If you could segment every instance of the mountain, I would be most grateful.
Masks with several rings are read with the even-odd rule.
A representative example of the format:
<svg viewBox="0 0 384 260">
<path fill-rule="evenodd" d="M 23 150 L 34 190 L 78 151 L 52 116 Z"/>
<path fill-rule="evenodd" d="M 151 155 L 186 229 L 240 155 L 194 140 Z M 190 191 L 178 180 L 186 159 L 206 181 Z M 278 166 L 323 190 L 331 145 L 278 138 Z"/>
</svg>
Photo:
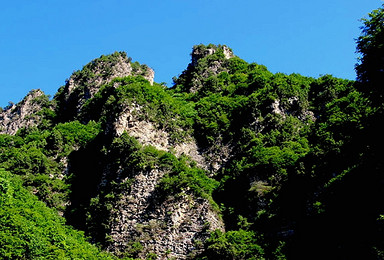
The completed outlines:
<svg viewBox="0 0 384 260">
<path fill-rule="evenodd" d="M 0 254 L 3 259 L 31 258 L 140 259 L 351 259 L 358 257 L 381 259 L 383 252 L 383 207 L 380 202 L 383 195 L 381 136 L 382 101 L 365 87 L 367 83 L 336 78 L 330 75 L 312 78 L 296 74 L 271 73 L 264 65 L 244 62 L 227 45 L 194 45 L 191 55 L 191 62 L 169 88 L 154 81 L 154 71 L 149 67 L 133 61 L 124 51 L 101 56 L 73 73 L 52 99 L 39 90 L 32 90 L 19 104 L 12 104 L 0 111 L 0 164 L 1 216 L 0 235 L 3 239 Z M 39 242 L 46 226 L 50 228 L 49 238 Z"/>
</svg>

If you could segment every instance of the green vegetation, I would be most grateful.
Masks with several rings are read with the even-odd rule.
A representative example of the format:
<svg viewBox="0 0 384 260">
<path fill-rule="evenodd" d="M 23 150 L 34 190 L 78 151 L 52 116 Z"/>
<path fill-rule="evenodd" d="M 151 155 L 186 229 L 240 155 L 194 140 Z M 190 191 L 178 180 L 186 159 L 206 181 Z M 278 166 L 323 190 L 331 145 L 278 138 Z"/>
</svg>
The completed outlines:
<svg viewBox="0 0 384 260">
<path fill-rule="evenodd" d="M 184 191 L 190 190 L 195 196 L 207 199 L 211 202 L 212 206 L 217 207 L 212 198 L 212 193 L 218 185 L 218 182 L 213 179 L 208 177 L 205 171 L 194 166 L 188 163 L 188 158 L 182 157 L 178 159 L 173 155 L 169 153 L 166 153 L 159 158 L 160 162 L 160 166 L 167 169 L 169 173 L 166 174 L 161 180 L 158 185 L 158 189 L 160 193 L 168 196 L 173 195 L 180 193 Z"/>
<path fill-rule="evenodd" d="M 207 248 L 204 254 L 207 255 L 202 259 L 255 259 L 266 259 L 263 257 L 264 253 L 262 248 L 258 244 L 259 242 L 254 232 L 247 231 L 240 229 L 236 231 L 230 231 L 223 233 L 218 230 L 211 234 L 211 238 L 207 240 Z"/>
<path fill-rule="evenodd" d="M 129 76 L 124 78 L 116 78 L 110 83 L 101 87 L 92 99 L 88 100 L 84 107 L 82 116 L 84 120 L 89 118 L 98 121 L 98 120 L 104 124 L 109 124 L 114 120 L 116 116 L 128 107 L 133 108 L 133 116 L 138 118 L 135 120 L 145 120 L 154 123 L 158 128 L 171 133 L 171 141 L 176 143 L 183 141 L 186 136 L 191 133 L 193 122 L 191 118 L 194 114 L 193 106 L 185 101 L 178 98 L 174 98 L 163 86 L 155 83 L 152 85 L 146 80 L 139 76 L 133 77 Z"/>
<path fill-rule="evenodd" d="M 70 190 L 66 180 L 69 176 L 61 176 L 66 166 L 63 161 L 71 152 L 83 146 L 95 137 L 100 130 L 99 125 L 92 121 L 85 126 L 77 121 L 67 123 L 58 124 L 51 129 L 40 130 L 35 127 L 19 130 L 15 136 L 5 135 L 0 135 L 0 167 L 20 176 L 24 180 L 24 184 L 29 189 L 48 205 L 61 211 L 64 210 L 64 205 L 67 203 Z"/>
<path fill-rule="evenodd" d="M 22 186 L 22 181 L 19 177 L 15 176 L 10 173 L 0 169 L 0 219 L 1 223 L 0 228 L 0 258 L 3 259 L 115 259 L 114 257 L 101 251 L 87 242 L 82 232 L 76 231 L 65 225 L 65 220 L 57 215 L 54 210 L 49 208 Z"/>
<path fill-rule="evenodd" d="M 110 222 L 113 221 L 110 216 L 112 207 L 120 197 L 121 192 L 129 192 L 133 179 L 138 172 L 148 172 L 154 169 L 159 169 L 168 172 L 160 181 L 156 187 L 157 192 L 159 195 L 159 200 L 165 200 L 171 196 L 176 196 L 182 193 L 192 194 L 197 197 L 206 198 L 218 211 L 218 207 L 212 198 L 212 192 L 216 188 L 218 183 L 206 175 L 204 171 L 198 168 L 186 157 L 179 158 L 168 152 L 158 150 L 151 146 L 142 146 L 135 138 L 131 137 L 125 132 L 120 137 L 114 138 L 111 144 L 107 149 L 106 160 L 111 163 L 109 167 L 111 173 L 119 172 L 118 177 L 112 174 L 108 178 L 110 181 L 104 189 L 94 197 L 89 198 L 88 210 L 86 213 L 87 218 L 83 224 L 95 240 L 102 244 L 108 244 L 106 237 Z M 120 165 L 124 165 L 123 169 Z"/>
<path fill-rule="evenodd" d="M 68 227 L 65 223 L 83 231 L 95 243 L 106 249 L 111 243 L 110 231 L 114 208 L 123 194 L 129 193 L 137 175 L 157 170 L 165 173 L 155 187 L 156 203 L 163 203 L 171 197 L 187 194 L 191 197 L 205 199 L 224 222 L 227 231 L 216 230 L 198 246 L 205 251 L 196 253 L 198 259 L 330 259 L 379 258 L 384 255 L 384 208 L 379 200 L 384 196 L 382 167 L 383 149 L 383 96 L 384 8 L 372 12 L 363 22 L 362 34 L 357 40 L 357 49 L 361 57 L 356 67 L 357 81 L 346 80 L 327 75 L 316 78 L 305 77 L 297 74 L 270 73 L 264 65 L 246 62 L 238 57 L 225 55 L 230 49 L 225 46 L 205 45 L 195 46 L 192 53 L 192 62 L 169 89 L 160 84 L 151 84 L 144 78 L 148 68 L 120 53 L 100 57 L 73 74 L 66 86 L 61 88 L 52 100 L 43 95 L 32 101 L 42 107 L 41 111 L 30 117 L 39 122 L 36 126 L 21 129 L 14 135 L 0 134 L 0 256 L 5 259 L 112 259 L 87 242 L 82 233 Z M 115 126 L 119 119 L 125 122 L 128 128 L 140 128 L 138 121 L 150 124 L 167 136 L 170 148 L 188 141 L 196 141 L 200 152 L 206 160 L 204 170 L 186 152 L 178 157 L 172 148 L 166 151 L 141 143 L 126 131 L 116 132 Z M 122 60 L 128 60 L 133 72 L 131 76 L 111 79 L 113 65 Z M 118 253 L 118 257 L 136 257 L 145 249 L 142 243 L 134 240 L 127 242 L 127 249 Z M 147 259 L 157 259 L 156 252 L 150 252 Z M 16 109 L 13 104 L 0 112 Z M 76 82 L 71 91 L 68 86 Z"/>
</svg>

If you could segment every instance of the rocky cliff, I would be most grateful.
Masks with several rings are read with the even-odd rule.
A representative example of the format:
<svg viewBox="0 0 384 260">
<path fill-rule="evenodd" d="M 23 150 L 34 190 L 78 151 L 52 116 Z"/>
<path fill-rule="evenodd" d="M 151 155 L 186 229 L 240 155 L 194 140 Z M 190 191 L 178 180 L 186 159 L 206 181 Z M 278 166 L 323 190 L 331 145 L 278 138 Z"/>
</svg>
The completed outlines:
<svg viewBox="0 0 384 260">
<path fill-rule="evenodd" d="M 133 153 L 140 157 L 149 148 L 161 153 L 171 154 L 176 158 L 185 157 L 199 169 L 209 169 L 209 162 L 199 148 L 190 126 L 179 125 L 183 117 L 177 111 L 178 103 L 173 104 L 164 87 L 153 82 L 153 71 L 146 66 L 133 63 L 123 53 L 115 53 L 109 56 L 103 56 L 84 66 L 83 70 L 74 73 L 56 95 L 58 121 L 64 122 L 77 119 L 85 123 L 91 120 L 102 122 L 102 132 L 99 137 L 104 141 L 82 151 L 75 148 L 73 158 L 68 158 L 66 173 L 81 177 L 86 169 L 93 171 L 94 177 L 93 195 L 85 196 L 84 201 L 72 202 L 70 208 L 74 211 L 88 211 L 90 226 L 85 222 L 77 227 L 87 229 L 91 234 L 95 234 L 95 240 L 103 244 L 107 250 L 119 256 L 130 256 L 145 258 L 153 254 L 162 259 L 170 258 L 183 259 L 202 253 L 204 241 L 210 236 L 210 232 L 216 229 L 224 230 L 224 225 L 217 208 L 207 197 L 199 195 L 187 188 L 165 196 L 161 189 L 162 182 L 174 171 L 174 166 L 164 168 L 160 159 L 148 158 L 142 159 L 145 166 L 152 159 L 151 168 L 134 166 L 129 159 Z M 128 136 L 134 139 L 141 148 L 133 148 L 129 145 L 120 148 L 116 154 L 114 143 L 124 139 Z M 82 159 L 81 165 L 75 162 L 77 154 L 85 154 L 90 157 L 100 158 L 96 165 L 89 165 L 95 162 Z M 76 223 L 78 216 L 69 212 L 65 214 L 70 222 Z M 154 89 L 160 95 L 156 100 L 151 101 Z M 82 192 L 81 188 L 77 191 L 80 197 Z M 186 164 L 186 170 L 193 169 Z M 99 205 L 109 205 L 107 208 Z"/>
<path fill-rule="evenodd" d="M 110 132 L 111 130 L 115 136 L 121 136 L 125 131 L 131 136 L 136 138 L 142 145 L 151 145 L 157 149 L 172 152 L 177 156 L 184 154 L 192 158 L 196 162 L 198 166 L 208 170 L 208 163 L 201 152 L 200 152 L 194 137 L 189 135 L 184 138 L 182 142 L 176 142 L 171 139 L 172 132 L 166 129 L 159 127 L 155 123 L 148 120 L 140 120 L 140 113 L 146 113 L 141 111 L 142 107 L 134 103 L 123 109 L 111 124 Z M 179 129 L 176 131 L 184 131 L 183 129 Z"/>
<path fill-rule="evenodd" d="M 154 253 L 161 259 L 173 258 L 180 259 L 192 258 L 203 251 L 203 242 L 209 237 L 209 233 L 217 229 L 224 230 L 223 222 L 207 199 L 200 198 L 187 191 L 182 192 L 165 200 L 158 199 L 162 196 L 156 189 L 159 182 L 166 172 L 162 170 L 155 169 L 147 172 L 137 172 L 132 180 L 122 180 L 123 183 L 127 181 L 132 182 L 129 190 L 126 190 L 119 194 L 119 199 L 115 202 L 110 222 L 111 227 L 108 235 L 110 239 L 108 250 L 119 255 L 124 255 L 124 252 L 133 250 L 133 246 L 138 244 L 142 246 L 142 250 L 137 252 L 137 256 L 144 259 L 149 253 Z"/>
<path fill-rule="evenodd" d="M 161 259 L 190 259 L 204 257 L 211 259 L 279 259 L 286 244 L 295 247 L 308 244 L 297 232 L 304 232 L 308 238 L 318 239 L 302 229 L 310 221 L 317 222 L 325 210 L 322 201 L 329 202 L 328 191 L 357 166 L 350 164 L 355 160 L 338 160 L 349 154 L 350 136 L 364 129 L 357 122 L 371 112 L 364 109 L 366 102 L 356 91 L 353 82 L 326 76 L 316 79 L 297 75 L 273 74 L 264 66 L 254 63 L 248 63 L 234 55 L 231 49 L 223 45 L 197 45 L 192 48 L 191 61 L 170 89 L 153 81 L 154 71 L 147 66 L 134 62 L 122 51 L 96 59 L 71 75 L 52 100 L 38 90 L 32 91 L 18 104 L 9 106 L 0 113 L 0 132 L 8 135 L 0 136 L 0 166 L 23 176 L 25 185 L 49 205 L 63 213 L 69 224 L 84 231 L 93 242 L 120 258 Z M 344 164 L 334 168 L 335 160 Z"/>
<path fill-rule="evenodd" d="M 210 76 L 214 76 L 219 74 L 222 72 L 229 72 L 228 63 L 228 59 L 235 57 L 231 49 L 224 45 L 219 45 L 217 46 L 212 44 L 207 46 L 203 45 L 198 45 L 194 46 L 191 55 L 191 62 L 186 69 L 175 82 L 177 87 L 183 86 L 182 90 L 189 92 L 196 93 L 203 87 Z"/>
<path fill-rule="evenodd" d="M 116 52 L 112 54 L 105 56 L 104 55 L 99 58 L 94 60 L 85 66 L 81 70 L 74 72 L 66 82 L 65 86 L 62 87 L 57 94 L 56 99 L 59 102 L 61 109 L 58 113 L 62 120 L 70 120 L 75 118 L 82 114 L 82 106 L 97 93 L 101 86 L 110 82 L 116 78 L 121 78 L 129 76 L 141 76 L 153 84 L 154 78 L 154 71 L 146 65 L 141 65 L 137 62 L 131 62 L 132 59 L 124 52 Z"/>
<path fill-rule="evenodd" d="M 20 128 L 27 128 L 38 125 L 42 120 L 43 116 L 41 111 L 49 105 L 49 98 L 40 90 L 32 90 L 22 101 L 16 104 L 11 104 L 3 110 L 0 114 L 0 133 L 14 135 Z"/>
</svg>

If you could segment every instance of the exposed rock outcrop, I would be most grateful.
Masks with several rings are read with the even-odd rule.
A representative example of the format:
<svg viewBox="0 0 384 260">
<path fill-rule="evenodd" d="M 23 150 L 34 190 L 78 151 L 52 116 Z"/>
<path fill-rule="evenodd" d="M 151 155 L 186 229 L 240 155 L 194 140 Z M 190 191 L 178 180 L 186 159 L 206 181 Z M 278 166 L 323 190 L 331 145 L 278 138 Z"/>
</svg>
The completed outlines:
<svg viewBox="0 0 384 260">
<path fill-rule="evenodd" d="M 86 101 L 92 98 L 97 93 L 101 86 L 106 84 L 117 78 L 131 76 L 142 76 L 152 84 L 154 81 L 154 71 L 146 65 L 141 65 L 137 62 L 131 62 L 131 58 L 127 56 L 125 52 L 116 52 L 112 54 L 105 56 L 104 55 L 84 66 L 82 70 L 74 72 L 56 97 L 59 102 L 59 109 L 58 113 L 63 121 L 74 119 L 82 113 L 82 108 Z"/>
<path fill-rule="evenodd" d="M 307 120 L 315 121 L 316 119 L 313 112 L 307 109 L 299 109 L 300 107 L 300 102 L 298 97 L 292 97 L 287 99 L 287 104 L 283 105 L 279 99 L 275 99 L 271 105 L 270 107 L 271 109 L 271 113 L 278 115 L 285 119 L 287 115 L 292 115 L 303 121 Z"/>
<path fill-rule="evenodd" d="M 131 181 L 132 183 L 129 189 L 120 194 L 120 198 L 115 205 L 111 218 L 112 220 L 110 234 L 108 234 L 112 241 L 109 246 L 108 250 L 117 254 L 132 250 L 132 245 L 139 242 L 143 249 L 138 254 L 139 257 L 144 259 L 148 253 L 154 253 L 161 259 L 175 258 L 178 259 L 185 259 L 201 252 L 203 243 L 209 236 L 209 231 L 217 229 L 223 230 L 224 226 L 222 221 L 218 215 L 212 208 L 208 200 L 195 197 L 187 191 L 175 196 L 170 197 L 164 201 L 159 200 L 159 195 L 156 191 L 156 186 L 165 172 L 161 170 L 155 169 L 148 172 L 142 172 L 134 177 L 133 181 L 128 179 L 125 181 Z"/>
<path fill-rule="evenodd" d="M 20 128 L 26 128 L 37 125 L 41 122 L 42 116 L 37 113 L 45 106 L 47 106 L 49 101 L 47 96 L 40 89 L 30 91 L 27 95 L 22 101 L 17 104 L 11 104 L 0 113 L 0 133 L 14 135 Z"/>
<path fill-rule="evenodd" d="M 188 156 L 197 163 L 197 166 L 207 170 L 209 167 L 208 163 L 200 152 L 195 139 L 192 136 L 186 137 L 184 141 L 175 143 L 171 141 L 170 133 L 162 129 L 157 128 L 152 122 L 138 119 L 141 108 L 138 104 L 133 104 L 128 107 L 118 116 L 113 124 L 113 130 L 118 137 L 126 131 L 130 136 L 134 137 L 143 145 L 150 145 L 155 147 L 156 149 L 174 153 L 177 157 L 183 154 Z"/>
<path fill-rule="evenodd" d="M 191 56 L 192 62 L 191 60 L 191 65 L 193 66 L 197 66 L 199 60 L 215 53 L 219 50 L 222 51 L 223 55 L 224 55 L 225 59 L 229 59 L 235 57 L 231 49 L 224 45 L 222 46 L 218 46 L 210 45 L 206 47 L 207 46 L 201 45 L 196 45 L 198 46 L 194 46 Z"/>
<path fill-rule="evenodd" d="M 222 72 L 228 72 L 227 63 L 228 60 L 235 57 L 231 49 L 224 45 L 218 45 L 218 46 L 211 44 L 207 46 L 201 44 L 194 46 L 191 55 L 191 62 L 186 69 L 175 82 L 177 87 L 181 87 L 185 91 L 193 93 L 197 93 L 202 87 L 207 79 L 211 76 L 220 74 Z"/>
</svg>

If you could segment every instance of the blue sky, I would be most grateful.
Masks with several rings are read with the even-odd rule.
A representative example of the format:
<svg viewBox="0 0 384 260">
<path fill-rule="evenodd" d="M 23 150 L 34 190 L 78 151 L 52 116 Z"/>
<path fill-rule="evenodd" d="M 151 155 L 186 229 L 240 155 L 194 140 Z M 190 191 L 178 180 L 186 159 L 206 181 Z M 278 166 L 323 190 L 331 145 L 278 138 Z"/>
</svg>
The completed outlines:
<svg viewBox="0 0 384 260">
<path fill-rule="evenodd" d="M 55 0 L 18 1 L 2 1 L 0 11 L 0 107 L 6 106 L 9 101 L 18 102 L 32 89 L 40 88 L 47 94 L 54 95 L 57 90 L 74 71 L 80 69 L 94 58 L 117 51 L 124 51 L 135 60 L 146 64 L 155 70 L 155 81 L 171 84 L 173 76 L 177 76 L 188 66 L 192 46 L 201 43 L 225 44 L 232 48 L 235 54 L 246 61 L 266 65 L 271 72 L 295 73 L 315 77 L 326 74 L 331 74 L 337 77 L 355 79 L 354 65 L 357 58 L 355 51 L 355 39 L 359 36 L 361 23 L 359 19 L 367 16 L 369 12 L 380 7 L 383 1 L 377 0 L 325 0 L 319 1 L 297 0 L 239 0 L 235 1 L 219 0 L 164 0 L 160 1 L 100 0 L 59 1 Z"/>
</svg>

